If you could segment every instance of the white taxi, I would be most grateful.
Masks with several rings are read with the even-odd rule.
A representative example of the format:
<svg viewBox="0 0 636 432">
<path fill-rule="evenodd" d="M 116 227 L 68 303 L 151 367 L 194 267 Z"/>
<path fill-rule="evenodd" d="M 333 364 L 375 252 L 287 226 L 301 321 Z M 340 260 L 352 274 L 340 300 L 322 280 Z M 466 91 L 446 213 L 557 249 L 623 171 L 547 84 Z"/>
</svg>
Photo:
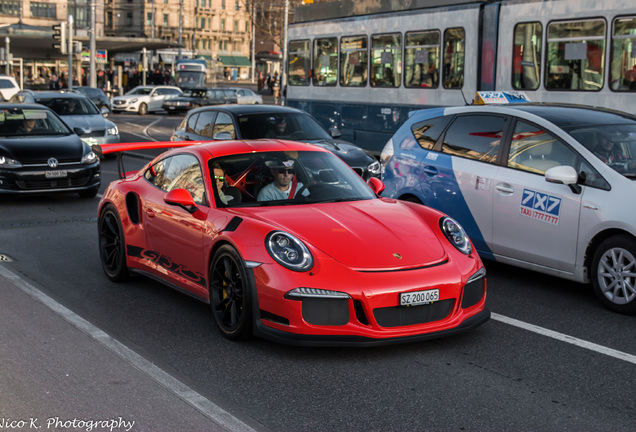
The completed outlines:
<svg viewBox="0 0 636 432">
<path fill-rule="evenodd" d="M 384 196 L 419 202 L 445 212 L 460 222 L 482 257 L 584 283 L 591 282 L 598 297 L 608 308 L 621 313 L 636 313 L 636 117 L 626 113 L 583 106 L 523 103 L 517 104 L 424 109 L 414 112 L 386 145 L 382 153 Z"/>
</svg>

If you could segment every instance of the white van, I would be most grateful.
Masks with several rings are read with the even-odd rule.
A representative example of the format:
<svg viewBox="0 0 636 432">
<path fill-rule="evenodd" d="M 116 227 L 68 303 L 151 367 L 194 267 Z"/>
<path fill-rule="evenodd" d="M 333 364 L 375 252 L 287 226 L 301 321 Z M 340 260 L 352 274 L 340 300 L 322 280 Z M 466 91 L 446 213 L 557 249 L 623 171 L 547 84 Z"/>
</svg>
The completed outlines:
<svg viewBox="0 0 636 432">
<path fill-rule="evenodd" d="M 13 76 L 9 75 L 0 75 L 0 94 L 3 100 L 7 101 L 20 90 L 16 80 Z"/>
</svg>

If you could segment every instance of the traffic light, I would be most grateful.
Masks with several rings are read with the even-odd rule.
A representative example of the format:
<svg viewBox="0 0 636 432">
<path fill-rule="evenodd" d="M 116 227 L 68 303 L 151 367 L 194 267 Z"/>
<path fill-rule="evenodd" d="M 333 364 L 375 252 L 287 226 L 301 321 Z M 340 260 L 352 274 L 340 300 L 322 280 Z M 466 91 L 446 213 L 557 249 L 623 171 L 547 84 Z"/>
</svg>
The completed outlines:
<svg viewBox="0 0 636 432">
<path fill-rule="evenodd" d="M 59 43 L 54 43 L 53 46 L 54 48 L 59 49 L 62 54 L 67 54 L 68 50 L 67 43 L 68 45 L 67 38 L 67 22 L 62 22 L 59 24 L 53 25 L 52 27 L 54 31 L 53 39 L 59 41 Z"/>
</svg>

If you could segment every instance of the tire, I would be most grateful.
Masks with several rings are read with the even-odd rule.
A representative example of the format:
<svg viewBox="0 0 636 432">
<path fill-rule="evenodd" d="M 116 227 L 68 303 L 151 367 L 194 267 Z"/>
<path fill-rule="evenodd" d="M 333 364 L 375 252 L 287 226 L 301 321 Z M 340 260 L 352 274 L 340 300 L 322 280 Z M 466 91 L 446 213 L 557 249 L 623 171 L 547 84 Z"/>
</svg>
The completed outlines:
<svg viewBox="0 0 636 432">
<path fill-rule="evenodd" d="M 79 196 L 82 198 L 92 198 L 96 196 L 99 190 L 98 186 L 97 188 L 93 188 L 78 192 Z"/>
<path fill-rule="evenodd" d="M 618 313 L 631 314 L 636 314 L 636 241 L 626 236 L 613 236 L 603 241 L 594 252 L 591 268 L 592 283 L 596 295 L 606 307 Z"/>
<path fill-rule="evenodd" d="M 253 287 L 243 260 L 235 249 L 227 244 L 219 248 L 214 255 L 210 268 L 209 275 L 210 304 L 217 326 L 225 337 L 231 340 L 243 340 L 249 338 L 252 334 L 252 303 L 251 298 Z"/>
<path fill-rule="evenodd" d="M 124 281 L 129 278 L 129 274 L 126 260 L 125 249 L 126 249 L 124 236 L 120 218 L 115 208 L 111 206 L 107 206 L 100 216 L 98 224 L 99 248 L 102 267 L 109 279 L 116 282 Z"/>
<path fill-rule="evenodd" d="M 146 103 L 141 103 L 138 110 L 138 114 L 144 116 L 142 115 L 146 115 L 148 112 L 148 107 Z"/>
</svg>

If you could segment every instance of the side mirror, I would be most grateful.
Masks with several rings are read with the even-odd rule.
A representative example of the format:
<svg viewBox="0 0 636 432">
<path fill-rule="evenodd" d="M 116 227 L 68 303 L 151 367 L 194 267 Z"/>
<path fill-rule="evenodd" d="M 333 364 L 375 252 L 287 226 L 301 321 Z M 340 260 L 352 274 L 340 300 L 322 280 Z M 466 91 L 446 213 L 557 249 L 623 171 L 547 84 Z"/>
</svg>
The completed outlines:
<svg viewBox="0 0 636 432">
<path fill-rule="evenodd" d="M 563 184 L 569 186 L 572 191 L 577 194 L 581 194 L 581 186 L 577 184 L 578 178 L 578 174 L 572 166 L 558 166 L 548 169 L 545 174 L 545 178 L 547 182 L 558 184 Z"/>
<path fill-rule="evenodd" d="M 376 177 L 372 177 L 366 182 L 373 191 L 378 196 L 384 191 L 385 187 L 384 183 L 378 178 Z"/>
<path fill-rule="evenodd" d="M 102 116 L 106 118 L 110 113 L 109 109 L 105 106 L 102 106 L 100 111 L 101 111 Z"/>
<path fill-rule="evenodd" d="M 228 132 L 218 132 L 218 133 L 214 135 L 214 139 L 217 140 L 231 140 L 233 139 L 232 135 Z"/>
<path fill-rule="evenodd" d="M 191 194 L 185 189 L 182 188 L 178 189 L 174 189 L 164 195 L 164 200 L 167 204 L 172 205 L 178 206 L 184 209 L 190 213 L 194 213 L 197 209 L 197 206 Z"/>
<path fill-rule="evenodd" d="M 341 137 L 342 134 L 340 130 L 334 127 L 330 127 L 332 128 L 329 128 L 329 133 L 332 138 L 337 138 Z"/>
</svg>

